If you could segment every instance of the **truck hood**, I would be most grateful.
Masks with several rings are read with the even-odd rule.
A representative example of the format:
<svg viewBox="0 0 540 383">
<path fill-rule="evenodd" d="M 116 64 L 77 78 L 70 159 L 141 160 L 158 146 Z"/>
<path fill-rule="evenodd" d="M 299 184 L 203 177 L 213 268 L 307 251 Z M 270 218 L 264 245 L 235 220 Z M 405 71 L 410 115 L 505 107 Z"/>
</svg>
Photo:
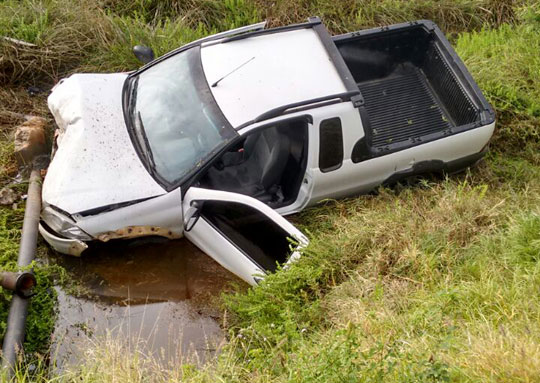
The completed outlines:
<svg viewBox="0 0 540 383">
<path fill-rule="evenodd" d="M 42 196 L 44 204 L 53 205 L 71 214 L 99 207 L 162 195 L 167 193 L 150 175 L 139 158 L 130 139 L 124 120 L 122 108 L 122 90 L 127 74 L 76 74 L 61 81 L 53 90 L 48 99 L 48 105 L 57 123 L 57 148 L 44 180 Z"/>
</svg>

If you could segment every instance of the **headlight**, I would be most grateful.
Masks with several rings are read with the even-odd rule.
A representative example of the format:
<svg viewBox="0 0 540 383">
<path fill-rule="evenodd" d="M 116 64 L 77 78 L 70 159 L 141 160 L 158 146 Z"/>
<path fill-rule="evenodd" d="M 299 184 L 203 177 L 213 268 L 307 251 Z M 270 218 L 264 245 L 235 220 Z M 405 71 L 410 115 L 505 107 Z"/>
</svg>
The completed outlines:
<svg viewBox="0 0 540 383">
<path fill-rule="evenodd" d="M 71 239 L 76 239 L 86 241 L 93 239 L 81 229 L 69 218 L 49 207 L 47 207 L 41 211 L 41 218 L 46 224 L 48 226 L 57 233 Z"/>
</svg>

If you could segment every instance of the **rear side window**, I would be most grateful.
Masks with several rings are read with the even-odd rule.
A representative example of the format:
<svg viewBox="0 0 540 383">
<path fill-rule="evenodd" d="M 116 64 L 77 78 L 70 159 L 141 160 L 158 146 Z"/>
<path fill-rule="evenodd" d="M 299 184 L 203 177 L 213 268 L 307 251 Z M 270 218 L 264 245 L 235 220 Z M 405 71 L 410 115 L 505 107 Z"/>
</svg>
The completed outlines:
<svg viewBox="0 0 540 383">
<path fill-rule="evenodd" d="M 344 153 L 343 144 L 342 127 L 340 118 L 335 118 L 324 120 L 320 123 L 319 158 L 319 167 L 322 172 L 328 172 L 337 169 L 342 165 Z"/>
</svg>

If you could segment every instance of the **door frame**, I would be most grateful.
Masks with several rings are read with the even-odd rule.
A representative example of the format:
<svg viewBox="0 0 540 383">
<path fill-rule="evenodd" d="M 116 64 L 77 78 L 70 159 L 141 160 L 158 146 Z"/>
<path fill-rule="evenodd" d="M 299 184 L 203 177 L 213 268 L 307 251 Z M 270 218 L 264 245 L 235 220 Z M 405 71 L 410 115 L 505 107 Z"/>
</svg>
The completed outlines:
<svg viewBox="0 0 540 383">
<path fill-rule="evenodd" d="M 278 211 L 284 211 L 284 214 L 292 213 L 288 207 L 296 205 L 302 188 L 302 184 L 306 176 L 306 172 L 309 172 L 310 139 L 311 131 L 313 127 L 313 117 L 310 113 L 291 116 L 282 116 L 278 119 L 264 121 L 264 123 L 260 125 L 255 124 L 244 127 L 238 130 L 239 135 L 233 139 L 224 147 L 208 160 L 194 176 L 184 183 L 181 187 L 183 198 L 189 189 L 195 184 L 206 174 L 207 170 L 213 166 L 223 154 L 243 140 L 249 135 L 264 129 L 278 125 L 284 124 L 297 121 L 302 121 L 308 124 L 307 133 L 305 140 L 305 152 L 302 160 L 300 174 L 301 172 L 301 180 L 295 198 L 288 204 L 277 208 Z M 302 198 L 305 200 L 306 196 Z"/>
</svg>

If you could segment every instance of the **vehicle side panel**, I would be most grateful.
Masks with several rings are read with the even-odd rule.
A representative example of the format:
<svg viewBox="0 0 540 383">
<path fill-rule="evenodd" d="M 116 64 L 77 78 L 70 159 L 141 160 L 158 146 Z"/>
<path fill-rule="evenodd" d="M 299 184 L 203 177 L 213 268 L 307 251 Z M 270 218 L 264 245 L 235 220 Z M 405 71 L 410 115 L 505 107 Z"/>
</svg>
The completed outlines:
<svg viewBox="0 0 540 383">
<path fill-rule="evenodd" d="M 162 196 L 160 196 L 115 210 L 87 217 L 74 216 L 77 225 L 86 232 L 100 240 L 104 241 L 117 238 L 130 238 L 144 236 L 156 235 L 171 238 L 177 238 L 182 237 L 183 231 L 183 226 L 182 199 L 180 187 Z"/>
<path fill-rule="evenodd" d="M 285 215 L 300 211 L 307 206 L 314 204 L 313 195 L 316 194 L 319 200 L 326 197 L 321 197 L 321 191 L 324 192 L 325 188 L 331 188 L 330 197 L 348 183 L 359 185 L 363 182 L 362 178 L 358 177 L 351 179 L 347 170 L 343 171 L 343 168 L 347 169 L 351 162 L 350 157 L 356 142 L 364 137 L 364 132 L 361 119 L 357 109 L 349 102 L 345 102 L 312 110 L 313 123 L 309 129 L 309 144 L 308 163 L 301 190 L 295 203 L 277 210 L 281 214 Z M 319 155 L 320 141 L 319 137 L 320 123 L 325 120 L 334 118 L 339 117 L 341 121 L 343 140 L 343 151 L 344 155 L 343 162 L 340 168 L 323 174 L 319 169 Z M 338 183 L 331 185 L 325 185 L 326 180 L 331 180 L 335 178 Z"/>
<path fill-rule="evenodd" d="M 493 134 L 495 123 L 458 134 L 383 156 L 357 163 L 353 163 L 349 157 L 344 161 L 342 167 L 332 172 L 323 173 L 317 168 L 312 169 L 314 187 L 309 206 L 325 198 L 337 198 L 370 191 L 395 174 L 413 168 L 418 162 L 438 160 L 446 163 L 462 159 L 474 154 L 481 152 Z"/>
</svg>

